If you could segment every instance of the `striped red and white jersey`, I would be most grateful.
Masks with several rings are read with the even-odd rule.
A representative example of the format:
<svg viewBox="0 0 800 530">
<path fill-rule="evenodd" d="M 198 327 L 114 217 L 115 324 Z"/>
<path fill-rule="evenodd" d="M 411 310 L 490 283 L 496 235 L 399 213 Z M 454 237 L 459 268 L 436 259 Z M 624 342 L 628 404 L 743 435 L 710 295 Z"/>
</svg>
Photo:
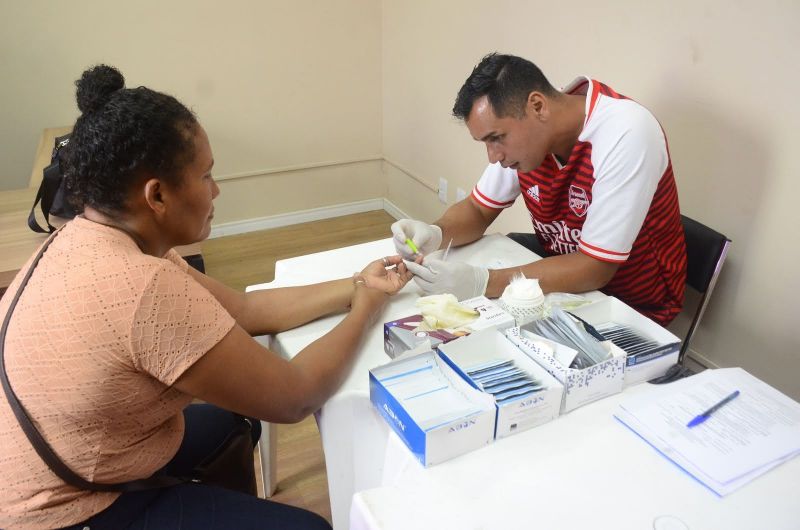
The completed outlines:
<svg viewBox="0 0 800 530">
<path fill-rule="evenodd" d="M 616 274 L 602 291 L 617 297 L 664 326 L 679 313 L 682 306 L 686 276 L 686 251 L 677 193 L 666 138 L 657 120 L 647 109 L 597 81 L 581 76 L 564 89 L 565 93 L 587 95 L 584 126 L 566 164 L 562 165 L 553 154 L 548 155 L 542 164 L 532 172 L 524 173 L 496 164 L 489 165 L 471 194 L 483 206 L 496 209 L 509 208 L 521 193 L 529 211 L 539 241 L 551 254 L 565 254 L 578 251 L 599 260 L 621 264 Z"/>
</svg>

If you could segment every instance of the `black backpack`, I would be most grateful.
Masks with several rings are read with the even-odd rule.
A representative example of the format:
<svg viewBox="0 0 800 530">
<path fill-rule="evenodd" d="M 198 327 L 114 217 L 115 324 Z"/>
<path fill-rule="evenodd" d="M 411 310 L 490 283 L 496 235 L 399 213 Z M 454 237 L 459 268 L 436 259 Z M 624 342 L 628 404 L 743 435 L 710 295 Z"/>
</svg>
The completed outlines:
<svg viewBox="0 0 800 530">
<path fill-rule="evenodd" d="M 49 222 L 49 215 L 70 219 L 80 213 L 67 201 L 67 192 L 61 166 L 61 158 L 63 158 L 63 148 L 69 144 L 70 133 L 56 138 L 50 164 L 43 171 L 43 177 L 28 219 L 28 226 L 34 231 L 40 233 L 52 233 L 55 229 Z M 35 216 L 35 208 L 41 201 L 41 210 L 47 225 L 47 229 L 42 228 L 38 223 Z"/>
</svg>

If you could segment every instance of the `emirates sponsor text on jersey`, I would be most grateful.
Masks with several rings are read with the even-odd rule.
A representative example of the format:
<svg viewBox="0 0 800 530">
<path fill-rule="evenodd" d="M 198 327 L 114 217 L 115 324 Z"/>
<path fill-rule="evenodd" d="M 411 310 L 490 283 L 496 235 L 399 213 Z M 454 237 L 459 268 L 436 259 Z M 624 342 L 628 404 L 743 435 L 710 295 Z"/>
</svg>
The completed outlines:
<svg viewBox="0 0 800 530">
<path fill-rule="evenodd" d="M 571 228 L 562 220 L 557 220 L 550 223 L 543 223 L 531 216 L 536 231 L 546 242 L 545 247 L 553 253 L 562 254 L 572 253 L 577 251 L 582 231 L 578 228 Z"/>
</svg>

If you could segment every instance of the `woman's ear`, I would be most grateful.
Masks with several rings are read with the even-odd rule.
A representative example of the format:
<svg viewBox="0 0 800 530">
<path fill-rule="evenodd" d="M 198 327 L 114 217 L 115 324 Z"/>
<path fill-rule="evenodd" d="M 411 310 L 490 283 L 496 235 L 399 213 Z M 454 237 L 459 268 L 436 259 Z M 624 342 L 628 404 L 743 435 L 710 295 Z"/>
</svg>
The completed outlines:
<svg viewBox="0 0 800 530">
<path fill-rule="evenodd" d="M 163 214 L 166 208 L 164 193 L 165 192 L 164 185 L 158 178 L 149 178 L 144 182 L 143 193 L 143 198 L 145 203 L 151 211 L 157 214 Z"/>
</svg>

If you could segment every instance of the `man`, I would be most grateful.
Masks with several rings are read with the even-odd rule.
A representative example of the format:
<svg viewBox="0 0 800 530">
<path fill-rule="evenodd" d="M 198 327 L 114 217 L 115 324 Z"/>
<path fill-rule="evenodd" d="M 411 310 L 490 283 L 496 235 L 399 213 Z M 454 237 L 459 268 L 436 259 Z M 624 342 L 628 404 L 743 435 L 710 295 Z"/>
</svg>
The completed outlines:
<svg viewBox="0 0 800 530">
<path fill-rule="evenodd" d="M 492 54 L 483 58 L 460 89 L 452 113 L 464 121 L 473 139 L 485 143 L 490 163 L 468 198 L 450 207 L 433 225 L 405 218 L 392 225 L 396 248 L 408 259 L 419 258 L 404 241 L 411 238 L 424 258 L 423 264 L 409 264 L 417 283 L 428 293 L 452 292 L 460 299 L 481 295 L 499 297 L 515 273 L 521 271 L 528 278 L 538 278 L 544 292 L 582 292 L 599 289 L 622 300 L 664 326 L 681 311 L 686 275 L 686 253 L 676 188 L 665 135 L 655 117 L 648 110 L 597 81 L 580 76 L 561 92 L 553 88 L 536 65 L 520 57 Z M 459 246 L 478 240 L 498 215 L 521 195 L 530 213 L 536 236 L 520 234 L 514 239 L 524 244 L 526 236 L 534 244 L 525 244 L 547 258 L 520 267 L 492 270 L 452 261 L 444 261 L 429 254 L 450 243 Z"/>
</svg>

